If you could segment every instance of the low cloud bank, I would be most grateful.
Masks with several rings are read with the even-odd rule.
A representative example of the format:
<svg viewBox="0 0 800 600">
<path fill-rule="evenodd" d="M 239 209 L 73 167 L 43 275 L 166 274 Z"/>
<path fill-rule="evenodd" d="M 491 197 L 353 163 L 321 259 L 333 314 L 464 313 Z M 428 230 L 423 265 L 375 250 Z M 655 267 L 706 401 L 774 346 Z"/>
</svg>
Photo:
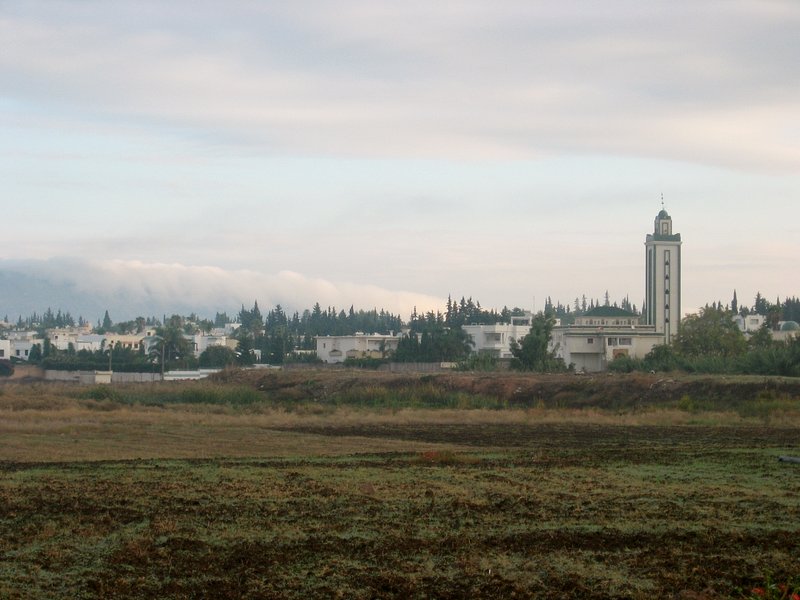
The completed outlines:
<svg viewBox="0 0 800 600">
<path fill-rule="evenodd" d="M 347 309 L 352 305 L 357 309 L 382 308 L 407 319 L 414 306 L 419 311 L 442 309 L 444 299 L 423 294 L 349 282 L 334 282 L 289 271 L 272 274 L 248 270 L 225 270 L 217 267 L 116 260 L 87 260 L 67 258 L 58 258 L 41 261 L 0 261 L 0 273 L 3 283 L 0 293 L 0 317 L 7 314 L 11 317 L 44 311 L 48 306 L 95 320 L 107 308 L 114 320 L 125 320 L 136 316 L 194 312 L 211 317 L 218 311 L 237 312 L 242 305 L 250 308 L 256 299 L 263 313 L 278 304 L 288 311 L 310 309 L 316 301 L 324 307 L 333 306 L 339 309 Z"/>
</svg>

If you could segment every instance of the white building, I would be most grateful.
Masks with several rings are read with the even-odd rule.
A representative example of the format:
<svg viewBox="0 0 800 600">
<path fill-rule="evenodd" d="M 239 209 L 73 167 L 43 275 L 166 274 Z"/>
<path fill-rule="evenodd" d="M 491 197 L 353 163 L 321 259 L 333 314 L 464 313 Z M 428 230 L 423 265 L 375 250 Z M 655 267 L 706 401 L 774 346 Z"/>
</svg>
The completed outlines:
<svg viewBox="0 0 800 600">
<path fill-rule="evenodd" d="M 80 336 L 91 334 L 92 329 L 91 325 L 87 325 L 78 327 L 67 327 L 46 329 L 45 334 L 53 347 L 59 350 L 65 351 L 69 349 L 70 343 L 77 351 L 77 343 Z"/>
<path fill-rule="evenodd" d="M 9 360 L 11 357 L 11 344 L 10 340 L 4 339 L 0 339 L 0 360 Z"/>
<path fill-rule="evenodd" d="M 212 346 L 225 346 L 235 351 L 239 341 L 234 338 L 230 338 L 225 334 L 223 329 L 215 329 L 210 333 L 206 333 L 202 332 L 191 335 L 187 337 L 193 349 L 195 356 L 199 357 L 206 349 Z"/>
<path fill-rule="evenodd" d="M 39 345 L 42 349 L 45 341 L 39 338 L 29 338 L 25 339 L 13 339 L 9 341 L 11 346 L 10 351 L 11 357 L 26 361 L 29 359 L 30 353 L 34 345 Z"/>
<path fill-rule="evenodd" d="M 608 363 L 620 356 L 627 356 L 633 358 L 642 358 L 656 346 L 664 343 L 664 334 L 656 332 L 653 326 L 641 326 L 637 315 L 616 307 L 602 306 L 591 310 L 581 317 L 577 318 L 574 324 L 564 327 L 553 327 L 550 349 L 568 365 L 572 365 L 576 371 L 596 372 L 606 370 Z"/>
<path fill-rule="evenodd" d="M 319 336 L 315 338 L 317 355 L 324 363 L 340 363 L 349 358 L 385 358 L 387 353 L 397 349 L 400 337 L 395 335 L 370 334 L 356 333 L 355 335 L 341 336 Z"/>
<path fill-rule="evenodd" d="M 647 325 L 654 325 L 656 332 L 664 334 L 664 342 L 668 344 L 677 333 L 681 317 L 681 234 L 673 234 L 672 219 L 663 207 L 656 217 L 654 223 L 654 233 L 646 235 L 646 307 Z"/>
<path fill-rule="evenodd" d="M 766 317 L 764 315 L 754 314 L 750 314 L 745 317 L 740 315 L 735 315 L 733 318 L 742 333 L 755 333 L 761 328 L 766 321 Z"/>
<path fill-rule="evenodd" d="M 144 351 L 145 345 L 144 341 L 147 336 L 144 333 L 140 334 L 120 334 L 108 333 L 104 335 L 105 341 L 105 347 L 120 348 L 124 348 L 135 351 L 135 352 Z"/>
<path fill-rule="evenodd" d="M 471 338 L 473 342 L 473 352 L 488 354 L 496 358 L 512 358 L 511 345 L 512 341 L 518 342 L 531 331 L 532 315 L 528 312 L 525 316 L 512 316 L 510 324 L 476 325 L 470 325 L 461 327 Z"/>
<path fill-rule="evenodd" d="M 75 346 L 76 351 L 87 350 L 85 351 L 94 352 L 100 350 L 105 347 L 105 338 L 103 335 L 90 333 L 91 334 L 85 334 L 79 335 L 76 341 Z"/>
</svg>

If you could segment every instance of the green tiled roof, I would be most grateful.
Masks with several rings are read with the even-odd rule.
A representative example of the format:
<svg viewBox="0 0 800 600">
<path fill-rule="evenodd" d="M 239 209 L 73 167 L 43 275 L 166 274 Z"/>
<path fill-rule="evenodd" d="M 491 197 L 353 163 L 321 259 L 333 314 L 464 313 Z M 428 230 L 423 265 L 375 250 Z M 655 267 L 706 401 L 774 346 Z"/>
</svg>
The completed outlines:
<svg viewBox="0 0 800 600">
<path fill-rule="evenodd" d="M 598 306 L 586 312 L 583 316 L 588 317 L 637 317 L 633 313 L 617 307 L 611 306 Z"/>
</svg>

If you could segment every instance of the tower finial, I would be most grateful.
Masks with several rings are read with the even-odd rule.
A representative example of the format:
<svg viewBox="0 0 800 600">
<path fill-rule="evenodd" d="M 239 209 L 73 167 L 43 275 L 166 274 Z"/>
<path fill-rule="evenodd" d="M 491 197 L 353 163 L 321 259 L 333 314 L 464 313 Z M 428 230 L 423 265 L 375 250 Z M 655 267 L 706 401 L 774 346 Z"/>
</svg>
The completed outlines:
<svg viewBox="0 0 800 600">
<path fill-rule="evenodd" d="M 661 194 L 661 198 L 662 210 L 666 209 L 665 208 L 664 203 L 664 198 L 663 191 Z"/>
</svg>

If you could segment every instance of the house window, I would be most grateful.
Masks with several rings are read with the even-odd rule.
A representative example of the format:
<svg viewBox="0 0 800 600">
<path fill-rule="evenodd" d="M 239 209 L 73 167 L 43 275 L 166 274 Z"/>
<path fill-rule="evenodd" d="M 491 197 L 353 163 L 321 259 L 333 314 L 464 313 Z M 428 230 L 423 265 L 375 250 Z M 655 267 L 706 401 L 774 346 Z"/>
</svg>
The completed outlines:
<svg viewBox="0 0 800 600">
<path fill-rule="evenodd" d="M 624 346 L 628 346 L 632 345 L 632 338 L 628 337 L 623 337 L 619 338 L 619 345 Z"/>
<path fill-rule="evenodd" d="M 0 349 L 0 357 L 4 357 L 4 349 Z"/>
<path fill-rule="evenodd" d="M 608 338 L 607 341 L 608 346 L 616 346 L 617 344 L 617 338 Z"/>
<path fill-rule="evenodd" d="M 592 338 L 588 338 L 587 341 L 588 344 L 592 344 L 594 343 L 594 339 Z"/>
<path fill-rule="evenodd" d="M 20 350 L 16 350 L 16 356 L 20 356 L 21 354 Z"/>
</svg>

